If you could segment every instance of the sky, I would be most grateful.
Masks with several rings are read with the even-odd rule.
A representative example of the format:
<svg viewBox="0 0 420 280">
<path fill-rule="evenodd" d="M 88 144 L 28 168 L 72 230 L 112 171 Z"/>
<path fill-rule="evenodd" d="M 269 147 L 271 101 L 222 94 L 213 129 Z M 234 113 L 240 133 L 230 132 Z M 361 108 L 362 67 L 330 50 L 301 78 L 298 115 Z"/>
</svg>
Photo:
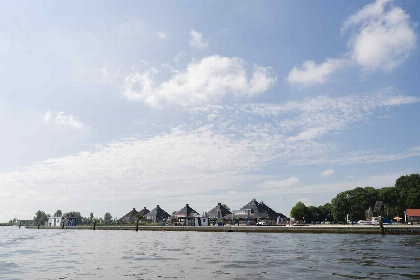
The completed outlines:
<svg viewBox="0 0 420 280">
<path fill-rule="evenodd" d="M 221 201 L 235 211 L 254 198 L 288 216 L 292 207 L 299 201 L 315 206 L 329 202 L 337 193 L 357 187 L 393 187 L 398 176 L 420 172 L 420 95 L 418 86 L 420 58 L 418 43 L 420 8 L 416 1 L 378 0 L 365 1 L 0 1 L 0 222 L 15 218 L 31 219 L 38 209 L 53 215 L 57 209 L 102 217 L 106 211 L 119 218 L 134 208 L 153 208 L 158 204 L 168 212 L 178 211 L 187 203 L 200 213 L 209 211 Z"/>
</svg>

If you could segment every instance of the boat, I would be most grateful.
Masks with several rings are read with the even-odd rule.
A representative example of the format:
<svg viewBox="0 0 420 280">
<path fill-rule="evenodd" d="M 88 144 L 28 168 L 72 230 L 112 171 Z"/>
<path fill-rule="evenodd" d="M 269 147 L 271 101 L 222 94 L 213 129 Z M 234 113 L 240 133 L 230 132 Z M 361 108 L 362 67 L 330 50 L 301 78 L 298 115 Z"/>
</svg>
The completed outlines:
<svg viewBox="0 0 420 280">
<path fill-rule="evenodd" d="M 357 223 L 357 224 L 362 225 L 375 225 L 372 221 L 366 220 L 359 220 Z"/>
<path fill-rule="evenodd" d="M 356 223 L 358 224 L 363 225 L 379 225 L 379 223 L 380 217 L 372 217 L 372 220 L 360 220 Z M 390 221 L 387 219 L 383 217 L 382 216 L 382 220 L 383 224 L 387 225 L 392 224 L 392 221 Z"/>
</svg>

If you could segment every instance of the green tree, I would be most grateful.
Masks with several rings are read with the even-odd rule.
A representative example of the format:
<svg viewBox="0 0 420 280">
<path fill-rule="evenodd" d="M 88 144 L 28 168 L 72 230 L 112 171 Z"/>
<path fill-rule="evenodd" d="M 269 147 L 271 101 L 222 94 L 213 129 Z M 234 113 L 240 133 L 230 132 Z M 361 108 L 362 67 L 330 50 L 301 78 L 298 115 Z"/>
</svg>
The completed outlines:
<svg viewBox="0 0 420 280">
<path fill-rule="evenodd" d="M 320 221 L 324 221 L 326 220 L 331 221 L 333 216 L 332 213 L 332 205 L 331 203 L 327 203 L 323 205 L 321 205 L 318 207 L 321 214 L 320 215 Z"/>
<path fill-rule="evenodd" d="M 298 202 L 291 210 L 290 215 L 298 221 L 303 221 L 303 219 L 307 213 L 307 208 L 304 203 L 300 202 Z"/>
<path fill-rule="evenodd" d="M 307 212 L 305 217 L 305 221 L 308 222 L 314 222 L 323 220 L 322 212 L 320 208 L 321 206 L 318 207 L 314 206 L 308 206 L 307 208 Z"/>
<path fill-rule="evenodd" d="M 63 216 L 62 215 L 62 211 L 61 210 L 57 210 L 54 215 L 54 216 L 59 217 Z"/>
<path fill-rule="evenodd" d="M 93 212 L 91 212 L 89 217 L 90 217 L 91 220 L 93 220 L 94 216 Z"/>
<path fill-rule="evenodd" d="M 335 220 L 339 220 L 340 221 L 345 220 L 347 213 L 350 219 L 357 221 L 358 220 L 365 219 L 365 212 L 370 206 L 373 207 L 378 199 L 379 201 L 379 192 L 372 187 L 367 187 L 363 188 L 359 187 L 352 190 L 349 190 L 338 194 L 332 201 L 332 212 Z"/>
<path fill-rule="evenodd" d="M 402 217 L 403 217 L 404 207 L 405 202 L 403 201 L 397 188 L 393 187 L 387 187 L 379 189 L 379 198 L 383 203 L 385 207 L 385 216 L 390 219 L 398 215 Z"/>
<path fill-rule="evenodd" d="M 35 214 L 35 216 L 34 216 L 33 220 L 36 225 L 41 224 L 39 225 L 43 225 L 48 221 L 48 217 L 46 213 L 40 210 L 38 210 Z"/>
<path fill-rule="evenodd" d="M 142 221 L 146 218 L 142 215 L 138 214 L 136 214 L 136 221 L 134 222 L 137 222 L 137 220 Z"/>
<path fill-rule="evenodd" d="M 401 203 L 403 203 L 402 207 L 405 211 L 405 209 L 416 208 L 420 208 L 420 174 L 410 174 L 412 175 L 402 176 L 397 179 L 395 187 L 399 193 L 399 194 L 402 199 Z"/>
<path fill-rule="evenodd" d="M 344 192 L 340 193 L 334 198 L 333 198 L 331 202 L 332 206 L 332 212 L 334 220 L 342 221 L 345 220 L 346 215 L 351 211 L 351 203 L 350 198 L 351 196 L 349 191 Z"/>
<path fill-rule="evenodd" d="M 105 221 L 110 221 L 112 219 L 112 215 L 108 212 L 106 214 L 105 212 L 104 219 L 105 224 L 107 222 Z"/>
<path fill-rule="evenodd" d="M 81 212 L 71 211 L 66 213 L 65 212 L 64 217 L 75 217 L 76 219 L 76 224 L 79 225 L 83 223 L 83 218 L 80 213 Z"/>
</svg>

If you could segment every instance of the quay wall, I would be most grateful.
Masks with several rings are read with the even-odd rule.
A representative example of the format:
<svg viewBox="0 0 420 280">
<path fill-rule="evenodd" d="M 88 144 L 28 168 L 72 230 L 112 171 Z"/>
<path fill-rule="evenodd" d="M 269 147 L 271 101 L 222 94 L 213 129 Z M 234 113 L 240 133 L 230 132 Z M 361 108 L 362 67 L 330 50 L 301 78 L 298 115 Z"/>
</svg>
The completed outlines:
<svg viewBox="0 0 420 280">
<path fill-rule="evenodd" d="M 139 226 L 138 231 L 187 231 L 210 232 L 222 232 L 271 233 L 340 233 L 369 234 L 381 234 L 380 226 L 352 225 L 324 225 L 320 226 L 317 225 L 313 226 Z M 409 234 L 420 235 L 420 225 L 385 225 L 384 230 L 385 234 Z M 136 226 L 96 226 L 95 230 L 136 230 Z M 69 230 L 93 230 L 93 226 L 71 226 L 63 228 Z M 54 227 L 40 226 L 39 229 L 57 229 L 62 230 L 61 227 Z M 28 226 L 25 228 L 34 229 L 38 229 L 38 226 Z"/>
</svg>

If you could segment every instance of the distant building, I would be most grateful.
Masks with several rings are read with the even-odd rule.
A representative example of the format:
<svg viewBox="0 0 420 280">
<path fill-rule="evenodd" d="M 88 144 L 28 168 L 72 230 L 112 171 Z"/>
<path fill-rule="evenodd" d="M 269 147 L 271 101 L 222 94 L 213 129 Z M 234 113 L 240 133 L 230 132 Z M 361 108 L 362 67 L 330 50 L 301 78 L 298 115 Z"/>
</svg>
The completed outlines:
<svg viewBox="0 0 420 280">
<path fill-rule="evenodd" d="M 365 212 L 365 216 L 366 220 L 372 220 L 372 218 L 380 216 L 384 216 L 383 215 L 385 212 L 386 211 L 385 206 L 382 202 L 383 201 L 376 201 L 375 205 L 372 209 L 371 205 Z"/>
<path fill-rule="evenodd" d="M 139 214 L 138 215 L 143 217 L 147 217 L 146 216 L 150 211 L 145 207 L 137 213 Z"/>
<path fill-rule="evenodd" d="M 47 226 L 56 227 L 63 226 L 76 226 L 76 217 L 66 216 L 51 216 L 53 217 L 49 217 L 47 222 Z"/>
<path fill-rule="evenodd" d="M 407 221 L 412 224 L 420 224 L 420 209 L 406 209 Z"/>
<path fill-rule="evenodd" d="M 128 223 L 132 223 L 136 221 L 137 221 L 137 216 L 139 212 L 134 208 L 133 209 L 121 218 L 120 217 L 119 222 Z"/>
<path fill-rule="evenodd" d="M 187 205 L 180 210 L 175 213 L 175 217 L 199 217 L 200 215 L 200 214 L 190 207 L 189 204 L 185 204 Z"/>
<path fill-rule="evenodd" d="M 190 207 L 189 204 L 185 204 L 187 205 L 179 211 L 175 213 L 175 217 L 178 219 L 177 225 L 188 226 L 208 226 L 208 217 L 201 217 L 200 214 Z"/>
<path fill-rule="evenodd" d="M 154 223 L 163 221 L 165 218 L 165 220 L 169 218 L 170 216 L 167 212 L 162 209 L 158 204 L 152 211 L 148 212 L 145 216 L 146 220 L 147 220 Z"/>
<path fill-rule="evenodd" d="M 231 211 L 220 203 L 218 203 L 218 205 L 208 212 L 208 218 L 211 220 L 215 220 L 220 219 L 229 214 L 232 214 Z"/>
<path fill-rule="evenodd" d="M 278 213 L 263 203 L 263 202 L 259 203 L 256 199 L 252 199 L 249 203 L 244 206 L 239 210 L 234 210 L 232 214 L 229 214 L 224 217 L 227 220 L 237 219 L 241 220 L 245 220 L 251 223 L 255 223 L 260 220 L 271 221 L 274 223 L 284 223 L 287 219 L 287 217 L 281 213 Z"/>
</svg>

